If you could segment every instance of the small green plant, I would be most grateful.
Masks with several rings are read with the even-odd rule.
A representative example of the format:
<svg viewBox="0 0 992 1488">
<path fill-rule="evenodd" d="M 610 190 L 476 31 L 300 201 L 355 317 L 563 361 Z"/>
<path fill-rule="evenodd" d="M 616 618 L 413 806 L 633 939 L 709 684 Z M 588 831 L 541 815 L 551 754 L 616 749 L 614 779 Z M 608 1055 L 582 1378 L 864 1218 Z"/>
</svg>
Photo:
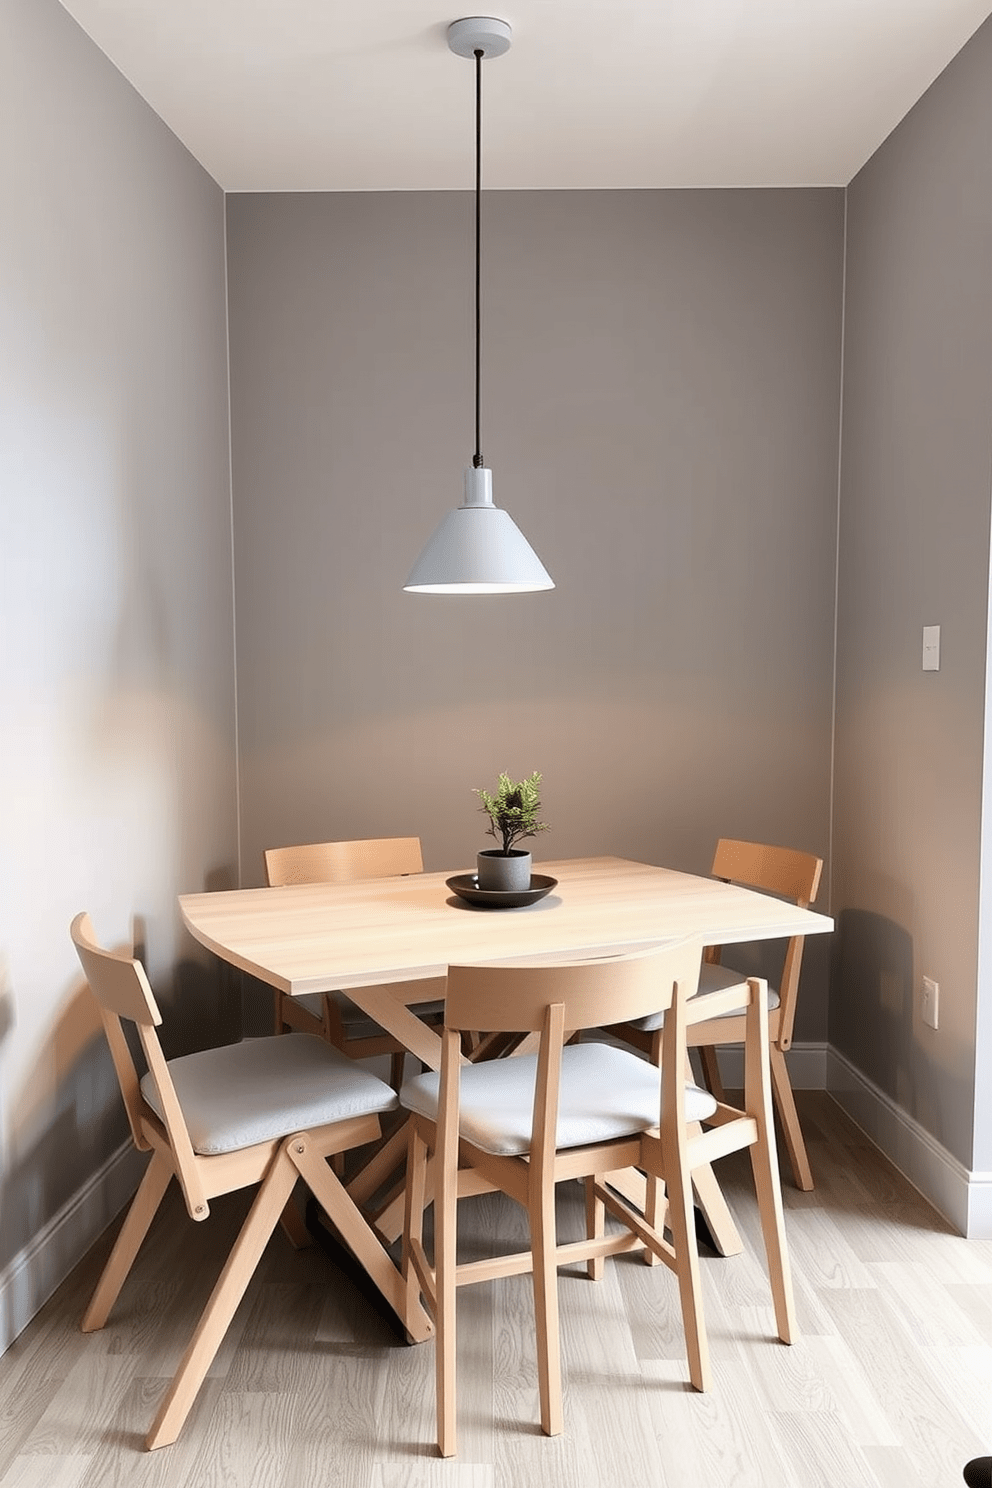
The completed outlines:
<svg viewBox="0 0 992 1488">
<path fill-rule="evenodd" d="M 480 797 L 482 809 L 490 818 L 489 835 L 501 840 L 501 854 L 508 855 L 516 842 L 549 829 L 549 824 L 538 821 L 541 805 L 539 791 L 542 775 L 535 771 L 530 778 L 514 783 L 505 772 L 500 774 L 496 791 L 491 793 L 484 789 L 474 791 Z"/>
</svg>

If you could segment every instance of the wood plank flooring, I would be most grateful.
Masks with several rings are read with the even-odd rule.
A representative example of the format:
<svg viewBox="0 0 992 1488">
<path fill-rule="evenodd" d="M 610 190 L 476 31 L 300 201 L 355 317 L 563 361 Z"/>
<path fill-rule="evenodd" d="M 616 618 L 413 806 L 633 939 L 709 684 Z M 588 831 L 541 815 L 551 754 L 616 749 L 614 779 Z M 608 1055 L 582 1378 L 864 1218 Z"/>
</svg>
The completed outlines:
<svg viewBox="0 0 992 1488">
<path fill-rule="evenodd" d="M 992 1244 L 958 1238 L 822 1093 L 799 1093 L 799 1103 L 817 1187 L 809 1195 L 783 1184 L 801 1333 L 791 1349 L 774 1341 L 746 1155 L 723 1161 L 719 1172 L 749 1250 L 739 1258 L 703 1257 L 705 1297 L 715 1388 L 704 1396 L 689 1390 L 674 1277 L 629 1255 L 610 1262 L 600 1284 L 563 1272 L 560 1282 L 566 1425 L 562 1438 L 546 1439 L 539 1430 L 529 1277 L 464 1289 L 459 1295 L 459 1455 L 440 1462 L 433 1446 L 433 1343 L 408 1348 L 319 1248 L 297 1253 L 277 1233 L 177 1444 L 152 1454 L 142 1452 L 141 1441 L 245 1209 L 241 1195 L 219 1202 L 205 1225 L 193 1225 L 170 1195 L 105 1331 L 83 1337 L 77 1325 L 113 1236 L 108 1232 L 0 1362 L 0 1488 L 435 1488 L 594 1488 L 613 1481 L 635 1488 L 959 1488 L 963 1463 L 992 1449 Z M 463 1206 L 466 1254 L 521 1239 L 521 1210 L 488 1195 Z M 561 1194 L 562 1234 L 582 1223 L 578 1190 Z"/>
</svg>

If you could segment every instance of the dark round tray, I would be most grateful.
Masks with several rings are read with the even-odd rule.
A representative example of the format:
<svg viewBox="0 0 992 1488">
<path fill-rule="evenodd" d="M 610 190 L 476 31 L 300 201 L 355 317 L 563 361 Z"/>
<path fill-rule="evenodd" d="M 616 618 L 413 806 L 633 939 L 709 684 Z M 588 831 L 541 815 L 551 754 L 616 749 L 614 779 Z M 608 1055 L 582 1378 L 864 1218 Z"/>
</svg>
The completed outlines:
<svg viewBox="0 0 992 1488">
<path fill-rule="evenodd" d="M 512 908 L 521 907 L 537 902 L 557 886 L 557 880 L 551 876 L 532 874 L 529 889 L 518 891 L 499 891 L 479 889 L 477 874 L 463 874 L 446 879 L 447 885 L 457 896 L 474 905 L 492 908 Z"/>
</svg>

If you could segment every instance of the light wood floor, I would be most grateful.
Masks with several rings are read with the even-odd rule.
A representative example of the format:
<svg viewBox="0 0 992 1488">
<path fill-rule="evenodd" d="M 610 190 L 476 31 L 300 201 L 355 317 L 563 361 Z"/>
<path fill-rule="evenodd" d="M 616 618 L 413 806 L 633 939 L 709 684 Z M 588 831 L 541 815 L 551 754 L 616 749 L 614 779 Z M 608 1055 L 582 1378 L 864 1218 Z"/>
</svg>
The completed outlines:
<svg viewBox="0 0 992 1488">
<path fill-rule="evenodd" d="M 635 1488 L 814 1488 L 960 1488 L 964 1461 L 992 1450 L 992 1244 L 959 1239 L 821 1093 L 799 1095 L 817 1189 L 808 1195 L 784 1186 L 802 1337 L 790 1348 L 773 1341 L 764 1275 L 751 1255 L 727 1260 L 706 1255 L 702 1267 L 716 1384 L 705 1397 L 688 1390 L 674 1278 L 629 1256 L 611 1262 L 601 1284 L 563 1272 L 560 1283 L 566 1400 L 565 1436 L 550 1440 L 539 1432 L 528 1277 L 466 1289 L 459 1295 L 460 1456 L 442 1464 L 433 1449 L 433 1344 L 407 1348 L 319 1249 L 297 1253 L 277 1234 L 177 1445 L 143 1454 L 140 1443 L 243 1210 L 240 1197 L 219 1203 L 205 1225 L 192 1225 L 179 1204 L 168 1200 L 105 1331 L 83 1337 L 77 1323 L 112 1237 L 104 1237 L 0 1362 L 0 1488 L 211 1488 L 422 1488 L 594 1488 L 613 1481 Z M 503 1244 L 520 1235 L 518 1212 L 510 1202 L 486 1196 L 464 1206 L 469 1251 L 495 1234 Z M 719 1171 L 748 1242 L 757 1240 L 745 1158 L 726 1160 Z M 579 1205 L 565 1192 L 562 1224 L 580 1223 Z"/>
</svg>

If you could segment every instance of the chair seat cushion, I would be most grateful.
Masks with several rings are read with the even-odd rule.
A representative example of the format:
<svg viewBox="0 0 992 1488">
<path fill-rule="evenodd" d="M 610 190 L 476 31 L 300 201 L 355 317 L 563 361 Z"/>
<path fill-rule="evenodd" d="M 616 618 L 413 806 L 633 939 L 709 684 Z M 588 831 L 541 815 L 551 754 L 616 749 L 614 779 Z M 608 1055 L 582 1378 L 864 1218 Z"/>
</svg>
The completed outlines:
<svg viewBox="0 0 992 1488">
<path fill-rule="evenodd" d="M 556 1140 L 561 1150 L 619 1138 L 657 1127 L 660 1113 L 660 1070 L 631 1052 L 591 1041 L 567 1046 L 562 1050 L 562 1072 Z M 495 1155 L 519 1155 L 530 1149 L 537 1055 L 523 1055 L 464 1066 L 461 1072 L 460 1107 L 460 1134 L 473 1144 Z M 437 1120 L 439 1075 L 430 1071 L 404 1082 L 399 1099 L 403 1106 L 432 1120 Z M 717 1108 L 710 1093 L 687 1083 L 687 1112 L 689 1121 L 706 1120 Z"/>
<path fill-rule="evenodd" d="M 218 1155 L 345 1119 L 394 1109 L 397 1103 L 394 1091 L 366 1068 L 312 1034 L 296 1033 L 247 1040 L 169 1060 L 169 1069 L 196 1154 Z M 161 1120 L 164 1115 L 156 1083 L 149 1072 L 141 1081 L 142 1096 Z"/>
<path fill-rule="evenodd" d="M 703 962 L 701 967 L 698 991 L 699 995 L 720 991 L 746 982 L 747 978 L 745 974 L 723 965 Z M 664 1014 L 660 1012 L 630 1022 L 630 1026 L 646 1032 L 654 1032 L 664 1025 Z M 778 991 L 769 987 L 768 996 L 768 1006 L 770 1010 L 778 1007 L 780 1000 Z M 734 1017 L 743 1011 L 743 1004 L 741 1009 L 718 1015 L 720 1017 Z"/>
</svg>

